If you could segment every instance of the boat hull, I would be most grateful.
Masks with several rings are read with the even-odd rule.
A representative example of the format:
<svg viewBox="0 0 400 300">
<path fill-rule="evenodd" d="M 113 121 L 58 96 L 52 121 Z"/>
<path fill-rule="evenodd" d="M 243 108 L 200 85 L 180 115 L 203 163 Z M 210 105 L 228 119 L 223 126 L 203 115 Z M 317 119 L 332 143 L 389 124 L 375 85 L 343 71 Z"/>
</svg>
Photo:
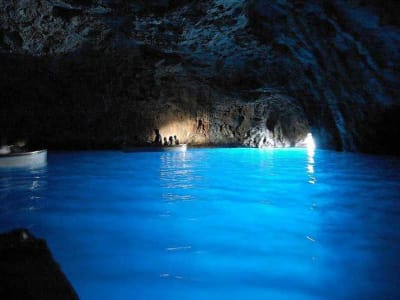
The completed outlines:
<svg viewBox="0 0 400 300">
<path fill-rule="evenodd" d="M 0 155 L 0 168 L 9 168 L 32 167 L 37 167 L 46 165 L 47 161 L 47 150 L 39 150 L 37 151 L 26 152 L 16 153 L 12 153 L 4 155 Z"/>
<path fill-rule="evenodd" d="M 187 145 L 185 144 L 180 144 L 182 145 L 166 146 L 144 146 L 132 147 L 128 147 L 123 149 L 124 152 L 160 152 L 179 151 L 186 151 L 187 149 Z"/>
</svg>

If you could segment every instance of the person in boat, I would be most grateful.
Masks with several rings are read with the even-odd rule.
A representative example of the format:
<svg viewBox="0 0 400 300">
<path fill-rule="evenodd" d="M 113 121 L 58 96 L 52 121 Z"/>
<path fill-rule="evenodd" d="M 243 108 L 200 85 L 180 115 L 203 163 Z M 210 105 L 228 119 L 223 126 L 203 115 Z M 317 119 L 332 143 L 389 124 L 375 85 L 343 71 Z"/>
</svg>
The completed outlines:
<svg viewBox="0 0 400 300">
<path fill-rule="evenodd" d="M 164 146 L 168 146 L 168 142 L 166 137 L 164 137 L 164 143 L 163 144 Z"/>
<path fill-rule="evenodd" d="M 6 155 L 10 153 L 11 153 L 11 148 L 9 144 L 7 144 L 7 139 L 4 137 L 3 136 L 0 140 L 0 155 Z"/>
<path fill-rule="evenodd" d="M 180 144 L 178 139 L 177 138 L 175 134 L 174 136 L 174 141 L 175 145 L 179 145 Z"/>
<path fill-rule="evenodd" d="M 154 128 L 155 136 L 156 134 L 153 144 L 158 145 L 162 145 L 162 139 L 161 135 L 159 131 L 160 130 L 156 128 L 155 130 Z"/>
<path fill-rule="evenodd" d="M 173 138 L 171 135 L 169 138 L 169 146 L 173 146 L 174 142 L 173 144 Z"/>
<path fill-rule="evenodd" d="M 11 153 L 11 151 L 10 146 L 6 145 L 1 145 L 0 148 L 0 155 L 5 155 Z"/>
<path fill-rule="evenodd" d="M 27 143 L 26 140 L 17 140 L 14 145 L 11 145 L 10 148 L 12 153 L 18 153 L 27 152 L 28 150 L 26 146 Z"/>
</svg>

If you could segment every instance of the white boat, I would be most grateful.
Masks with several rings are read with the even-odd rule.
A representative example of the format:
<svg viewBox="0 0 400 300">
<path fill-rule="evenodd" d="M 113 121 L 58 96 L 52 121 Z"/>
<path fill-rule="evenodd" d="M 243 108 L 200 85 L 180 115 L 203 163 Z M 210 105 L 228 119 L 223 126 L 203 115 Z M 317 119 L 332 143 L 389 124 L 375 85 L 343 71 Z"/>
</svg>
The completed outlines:
<svg viewBox="0 0 400 300">
<path fill-rule="evenodd" d="M 37 167 L 41 166 L 46 165 L 47 159 L 47 150 L 42 150 L 26 152 L 12 152 L 5 154 L 0 154 L 0 168 L 6 168 L 29 167 Z"/>
<path fill-rule="evenodd" d="M 122 150 L 125 152 L 155 152 L 174 151 L 186 151 L 187 149 L 187 144 L 181 144 L 177 145 L 173 145 L 165 146 L 153 145 L 139 146 L 131 147 L 127 147 Z"/>
</svg>

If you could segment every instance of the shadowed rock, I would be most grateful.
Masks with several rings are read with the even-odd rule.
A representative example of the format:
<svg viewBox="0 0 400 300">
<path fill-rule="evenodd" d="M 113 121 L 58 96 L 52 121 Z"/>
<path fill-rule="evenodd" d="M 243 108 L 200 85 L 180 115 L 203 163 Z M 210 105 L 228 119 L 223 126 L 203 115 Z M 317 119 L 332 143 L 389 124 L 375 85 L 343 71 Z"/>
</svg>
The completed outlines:
<svg viewBox="0 0 400 300">
<path fill-rule="evenodd" d="M 72 17 L 77 16 L 80 14 L 81 14 L 82 10 L 77 8 L 70 7 L 58 5 L 56 6 L 54 6 L 52 12 L 55 17 L 60 17 L 67 21 L 71 19 Z"/>
<path fill-rule="evenodd" d="M 22 135 L 42 146 L 54 148 L 115 148 L 124 143 L 143 143 L 153 139 L 152 128 L 160 128 L 162 135 L 178 135 L 180 142 L 253 145 L 260 144 L 259 140 L 275 145 L 293 145 L 307 131 L 311 131 L 319 147 L 356 151 L 389 152 L 398 143 L 383 116 L 398 117 L 400 75 L 400 31 L 396 17 L 397 1 L 354 0 L 304 1 L 237 0 L 233 1 L 208 0 L 94 1 L 79 0 L 51 1 L 23 1 L 12 0 L 0 2 L 0 38 L 0 66 L 3 71 L 0 75 L 1 100 L 0 105 L 0 127 L 4 135 L 11 139 Z M 197 130 L 199 120 L 203 120 L 204 130 Z M 54 7 L 61 6 L 61 10 L 54 17 Z M 266 111 L 257 113 L 255 106 Z"/>
</svg>

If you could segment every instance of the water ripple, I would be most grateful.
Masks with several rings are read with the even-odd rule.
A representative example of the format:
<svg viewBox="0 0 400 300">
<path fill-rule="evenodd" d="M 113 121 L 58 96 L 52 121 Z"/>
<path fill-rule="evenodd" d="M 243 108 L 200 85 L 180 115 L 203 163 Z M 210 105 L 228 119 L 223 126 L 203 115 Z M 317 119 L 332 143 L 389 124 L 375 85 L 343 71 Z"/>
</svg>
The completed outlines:
<svg viewBox="0 0 400 300">
<path fill-rule="evenodd" d="M 39 236 L 46 238 L 55 256 L 83 299 L 128 299 L 127 295 L 140 299 L 283 299 L 363 299 L 398 298 L 400 235 L 400 159 L 316 150 L 313 154 L 301 149 L 195 149 L 182 153 L 162 153 L 80 152 L 50 153 L 48 166 L 43 170 L 0 173 L 0 229 L 5 230 L 14 227 L 29 227 Z"/>
</svg>

